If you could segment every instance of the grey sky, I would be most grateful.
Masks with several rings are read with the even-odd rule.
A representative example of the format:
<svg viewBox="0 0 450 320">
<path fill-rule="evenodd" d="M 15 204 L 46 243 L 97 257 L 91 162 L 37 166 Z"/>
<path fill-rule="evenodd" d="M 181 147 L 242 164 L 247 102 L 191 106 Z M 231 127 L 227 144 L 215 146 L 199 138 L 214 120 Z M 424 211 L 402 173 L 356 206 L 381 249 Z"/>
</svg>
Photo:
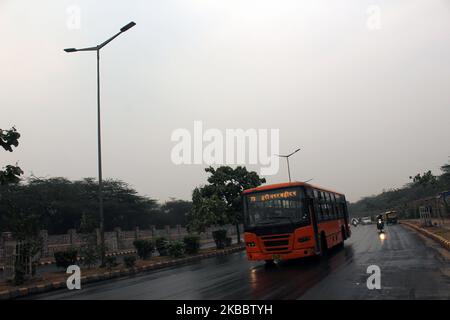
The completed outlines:
<svg viewBox="0 0 450 320">
<path fill-rule="evenodd" d="M 437 173 L 450 154 L 448 139 L 450 135 L 450 2 L 443 0 L 346 1 L 320 0 L 296 1 L 232 0 L 96 1 L 48 1 L 0 0 L 0 88 L 1 128 L 16 126 L 22 134 L 21 145 L 13 154 L 2 153 L 0 166 L 17 160 L 28 176 L 63 176 L 73 179 L 97 175 L 96 158 L 96 98 L 95 53 L 65 54 L 62 48 L 91 46 L 107 38 L 132 19 L 138 25 L 102 50 L 102 87 L 104 176 L 126 180 L 141 193 L 162 200 L 172 197 L 189 199 L 192 188 L 206 181 L 202 165 L 175 165 L 170 162 L 171 134 L 177 128 L 193 129 L 193 120 L 202 120 L 206 128 L 280 128 L 280 152 L 287 153 L 299 145 L 304 149 L 292 158 L 292 177 L 298 181 L 314 178 L 313 182 L 344 192 L 353 201 L 386 188 L 402 186 L 410 175 L 430 169 Z M 69 14 L 65 11 L 73 4 L 81 9 L 80 29 L 67 28 Z M 375 4 L 380 10 L 380 29 L 368 29 L 369 10 Z M 281 162 L 279 175 L 268 177 L 269 183 L 287 180 L 285 163 Z"/>
</svg>

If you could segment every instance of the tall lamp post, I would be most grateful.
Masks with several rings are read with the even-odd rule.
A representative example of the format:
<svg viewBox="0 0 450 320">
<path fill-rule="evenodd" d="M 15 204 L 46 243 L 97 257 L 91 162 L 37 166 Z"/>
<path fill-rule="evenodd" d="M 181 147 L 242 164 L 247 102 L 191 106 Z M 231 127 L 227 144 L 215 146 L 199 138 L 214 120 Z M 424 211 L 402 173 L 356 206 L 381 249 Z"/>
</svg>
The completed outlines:
<svg viewBox="0 0 450 320">
<path fill-rule="evenodd" d="M 98 191 L 99 205 L 100 230 L 101 254 L 101 262 L 103 266 L 105 263 L 105 248 L 104 225 L 103 198 L 102 166 L 101 147 L 101 128 L 100 105 L 100 67 L 99 69 L 100 61 L 100 50 L 110 42 L 121 34 L 125 32 L 137 24 L 135 22 L 131 22 L 121 28 L 120 31 L 113 36 L 97 46 L 78 49 L 76 48 L 67 48 L 63 50 L 68 53 L 83 51 L 96 51 L 97 57 L 97 115 L 98 137 L 98 171 L 99 187 Z"/>
<path fill-rule="evenodd" d="M 289 181 L 290 183 L 291 181 L 290 169 L 289 162 L 289 157 L 301 150 L 299 147 L 298 149 L 297 149 L 291 153 L 287 155 L 277 155 L 280 157 L 286 158 L 287 162 L 288 171 Z"/>
</svg>

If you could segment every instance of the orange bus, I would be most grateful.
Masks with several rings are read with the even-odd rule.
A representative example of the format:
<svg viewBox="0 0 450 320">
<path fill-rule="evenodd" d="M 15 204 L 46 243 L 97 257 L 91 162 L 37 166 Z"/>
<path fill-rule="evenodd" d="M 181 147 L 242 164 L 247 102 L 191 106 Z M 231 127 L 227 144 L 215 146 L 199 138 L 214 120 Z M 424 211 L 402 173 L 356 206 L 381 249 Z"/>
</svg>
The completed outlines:
<svg viewBox="0 0 450 320">
<path fill-rule="evenodd" d="M 347 206 L 344 194 L 306 183 L 297 182 L 267 185 L 243 191 L 244 213 L 244 236 L 248 260 L 263 260 L 269 263 L 275 260 L 285 260 L 317 255 L 323 255 L 332 247 L 339 245 L 343 246 L 344 240 L 351 236 Z"/>
</svg>

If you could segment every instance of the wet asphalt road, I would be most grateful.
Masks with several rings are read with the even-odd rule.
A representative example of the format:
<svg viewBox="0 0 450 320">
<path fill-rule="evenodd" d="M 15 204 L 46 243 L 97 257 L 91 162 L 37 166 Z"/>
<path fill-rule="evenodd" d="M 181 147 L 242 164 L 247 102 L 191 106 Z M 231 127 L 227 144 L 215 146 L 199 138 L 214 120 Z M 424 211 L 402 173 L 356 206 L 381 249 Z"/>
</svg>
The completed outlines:
<svg viewBox="0 0 450 320">
<path fill-rule="evenodd" d="M 353 227 L 351 238 L 345 242 L 344 248 L 333 250 L 328 258 L 287 261 L 273 268 L 265 268 L 264 263 L 247 261 L 245 253 L 241 252 L 223 257 L 210 258 L 185 266 L 167 269 L 101 283 L 86 285 L 80 290 L 68 291 L 67 289 L 30 297 L 37 299 L 226 299 L 450 299 L 450 290 L 449 263 L 444 261 L 440 255 L 412 231 L 400 225 L 387 226 L 385 240 L 380 239 L 374 225 Z M 366 284 L 368 276 L 367 267 L 375 264 L 381 268 L 381 290 L 368 290 Z"/>
</svg>

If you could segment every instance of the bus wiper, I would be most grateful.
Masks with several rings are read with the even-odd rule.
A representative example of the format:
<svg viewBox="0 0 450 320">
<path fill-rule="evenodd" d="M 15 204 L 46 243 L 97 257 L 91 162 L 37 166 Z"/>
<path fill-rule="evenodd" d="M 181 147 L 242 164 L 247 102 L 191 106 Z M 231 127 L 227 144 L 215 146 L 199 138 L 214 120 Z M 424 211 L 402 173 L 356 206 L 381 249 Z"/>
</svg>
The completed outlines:
<svg viewBox="0 0 450 320">
<path fill-rule="evenodd" d="M 274 223 L 271 221 L 267 221 L 265 222 L 259 222 L 255 224 L 257 225 L 266 225 Z"/>
<path fill-rule="evenodd" d="M 294 224 L 294 222 L 290 216 L 273 216 L 275 217 L 271 217 L 271 219 L 288 219 L 293 226 Z"/>
</svg>

